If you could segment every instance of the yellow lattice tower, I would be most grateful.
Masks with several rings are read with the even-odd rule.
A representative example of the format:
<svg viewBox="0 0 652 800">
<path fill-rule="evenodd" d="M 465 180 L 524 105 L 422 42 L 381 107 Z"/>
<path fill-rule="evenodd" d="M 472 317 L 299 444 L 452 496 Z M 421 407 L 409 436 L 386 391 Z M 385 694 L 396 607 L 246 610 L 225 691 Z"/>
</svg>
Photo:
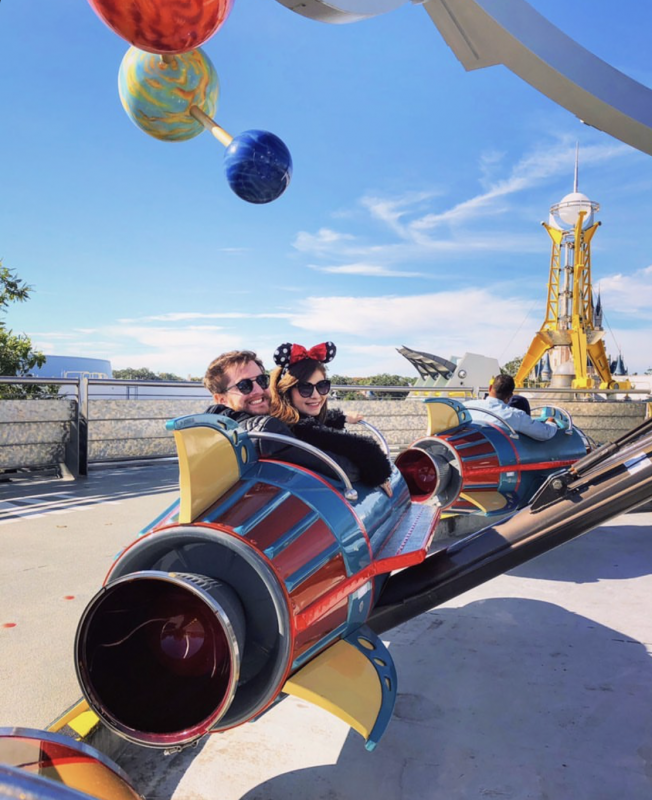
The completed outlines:
<svg viewBox="0 0 652 800">
<path fill-rule="evenodd" d="M 552 248 L 545 321 L 535 335 L 515 377 L 516 385 L 520 386 L 543 356 L 553 347 L 570 346 L 575 372 L 573 388 L 632 388 L 627 380 L 614 381 L 603 342 L 604 330 L 595 322 L 591 276 L 591 241 L 601 222 L 593 222 L 594 215 L 599 209 L 599 205 L 577 191 L 577 161 L 574 191 L 551 209 L 549 224 L 543 223 L 552 241 Z M 591 361 L 599 377 L 599 382 L 587 373 L 587 358 Z"/>
</svg>

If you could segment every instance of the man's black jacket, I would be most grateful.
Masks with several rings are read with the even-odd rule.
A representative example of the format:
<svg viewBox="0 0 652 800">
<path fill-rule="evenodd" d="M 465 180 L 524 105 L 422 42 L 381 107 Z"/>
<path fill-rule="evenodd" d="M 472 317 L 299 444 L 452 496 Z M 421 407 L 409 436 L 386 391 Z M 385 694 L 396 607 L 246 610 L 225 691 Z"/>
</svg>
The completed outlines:
<svg viewBox="0 0 652 800">
<path fill-rule="evenodd" d="M 344 431 L 345 415 L 339 411 L 329 411 L 324 425 L 312 417 L 302 417 L 292 428 L 272 416 L 260 415 L 254 416 L 242 411 L 236 411 L 220 403 L 209 407 L 206 413 L 221 414 L 235 420 L 244 430 L 277 433 L 293 438 L 297 438 L 322 450 L 342 468 L 352 482 L 361 481 L 367 485 L 376 486 L 384 482 L 391 475 L 391 465 L 378 445 L 369 439 Z M 320 458 L 296 447 L 275 442 L 259 440 L 257 444 L 261 455 L 292 463 L 321 473 L 328 467 Z"/>
</svg>

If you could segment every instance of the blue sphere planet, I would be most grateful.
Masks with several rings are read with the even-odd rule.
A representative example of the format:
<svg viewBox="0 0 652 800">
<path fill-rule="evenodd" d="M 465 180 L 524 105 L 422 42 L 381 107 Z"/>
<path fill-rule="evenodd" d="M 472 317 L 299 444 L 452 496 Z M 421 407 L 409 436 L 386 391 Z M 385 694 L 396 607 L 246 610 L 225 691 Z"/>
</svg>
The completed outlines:
<svg viewBox="0 0 652 800">
<path fill-rule="evenodd" d="M 292 171 L 292 160 L 289 150 L 282 140 L 271 132 L 259 130 L 249 130 L 237 135 L 226 149 L 225 156 L 225 167 L 226 177 L 230 187 L 239 197 L 249 203 L 264 204 L 275 200 L 286 190 L 290 182 Z"/>
</svg>

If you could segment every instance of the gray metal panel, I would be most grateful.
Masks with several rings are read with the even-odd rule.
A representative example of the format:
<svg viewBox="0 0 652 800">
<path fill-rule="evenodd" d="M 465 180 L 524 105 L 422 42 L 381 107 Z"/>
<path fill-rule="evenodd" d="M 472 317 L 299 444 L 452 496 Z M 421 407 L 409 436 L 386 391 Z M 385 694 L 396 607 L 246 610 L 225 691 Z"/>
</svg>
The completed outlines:
<svg viewBox="0 0 652 800">
<path fill-rule="evenodd" d="M 584 48 L 553 25 L 523 0 L 429 0 L 423 6 L 467 71 L 501 63 L 552 100 L 573 113 L 586 123 L 652 156 L 652 90 L 614 68 Z"/>
</svg>

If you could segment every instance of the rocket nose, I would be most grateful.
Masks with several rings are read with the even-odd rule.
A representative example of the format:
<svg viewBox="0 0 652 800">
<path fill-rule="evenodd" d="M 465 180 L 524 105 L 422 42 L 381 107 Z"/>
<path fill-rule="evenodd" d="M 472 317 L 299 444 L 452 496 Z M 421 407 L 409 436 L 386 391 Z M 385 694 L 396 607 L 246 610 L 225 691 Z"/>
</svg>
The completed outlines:
<svg viewBox="0 0 652 800">
<path fill-rule="evenodd" d="M 130 574 L 108 585 L 91 601 L 79 625 L 76 642 L 76 662 L 79 679 L 88 702 L 109 727 L 125 737 L 142 744 L 159 747 L 188 743 L 204 735 L 228 710 L 236 690 L 245 635 L 244 613 L 237 595 L 224 583 L 198 575 L 150 571 Z"/>
</svg>

